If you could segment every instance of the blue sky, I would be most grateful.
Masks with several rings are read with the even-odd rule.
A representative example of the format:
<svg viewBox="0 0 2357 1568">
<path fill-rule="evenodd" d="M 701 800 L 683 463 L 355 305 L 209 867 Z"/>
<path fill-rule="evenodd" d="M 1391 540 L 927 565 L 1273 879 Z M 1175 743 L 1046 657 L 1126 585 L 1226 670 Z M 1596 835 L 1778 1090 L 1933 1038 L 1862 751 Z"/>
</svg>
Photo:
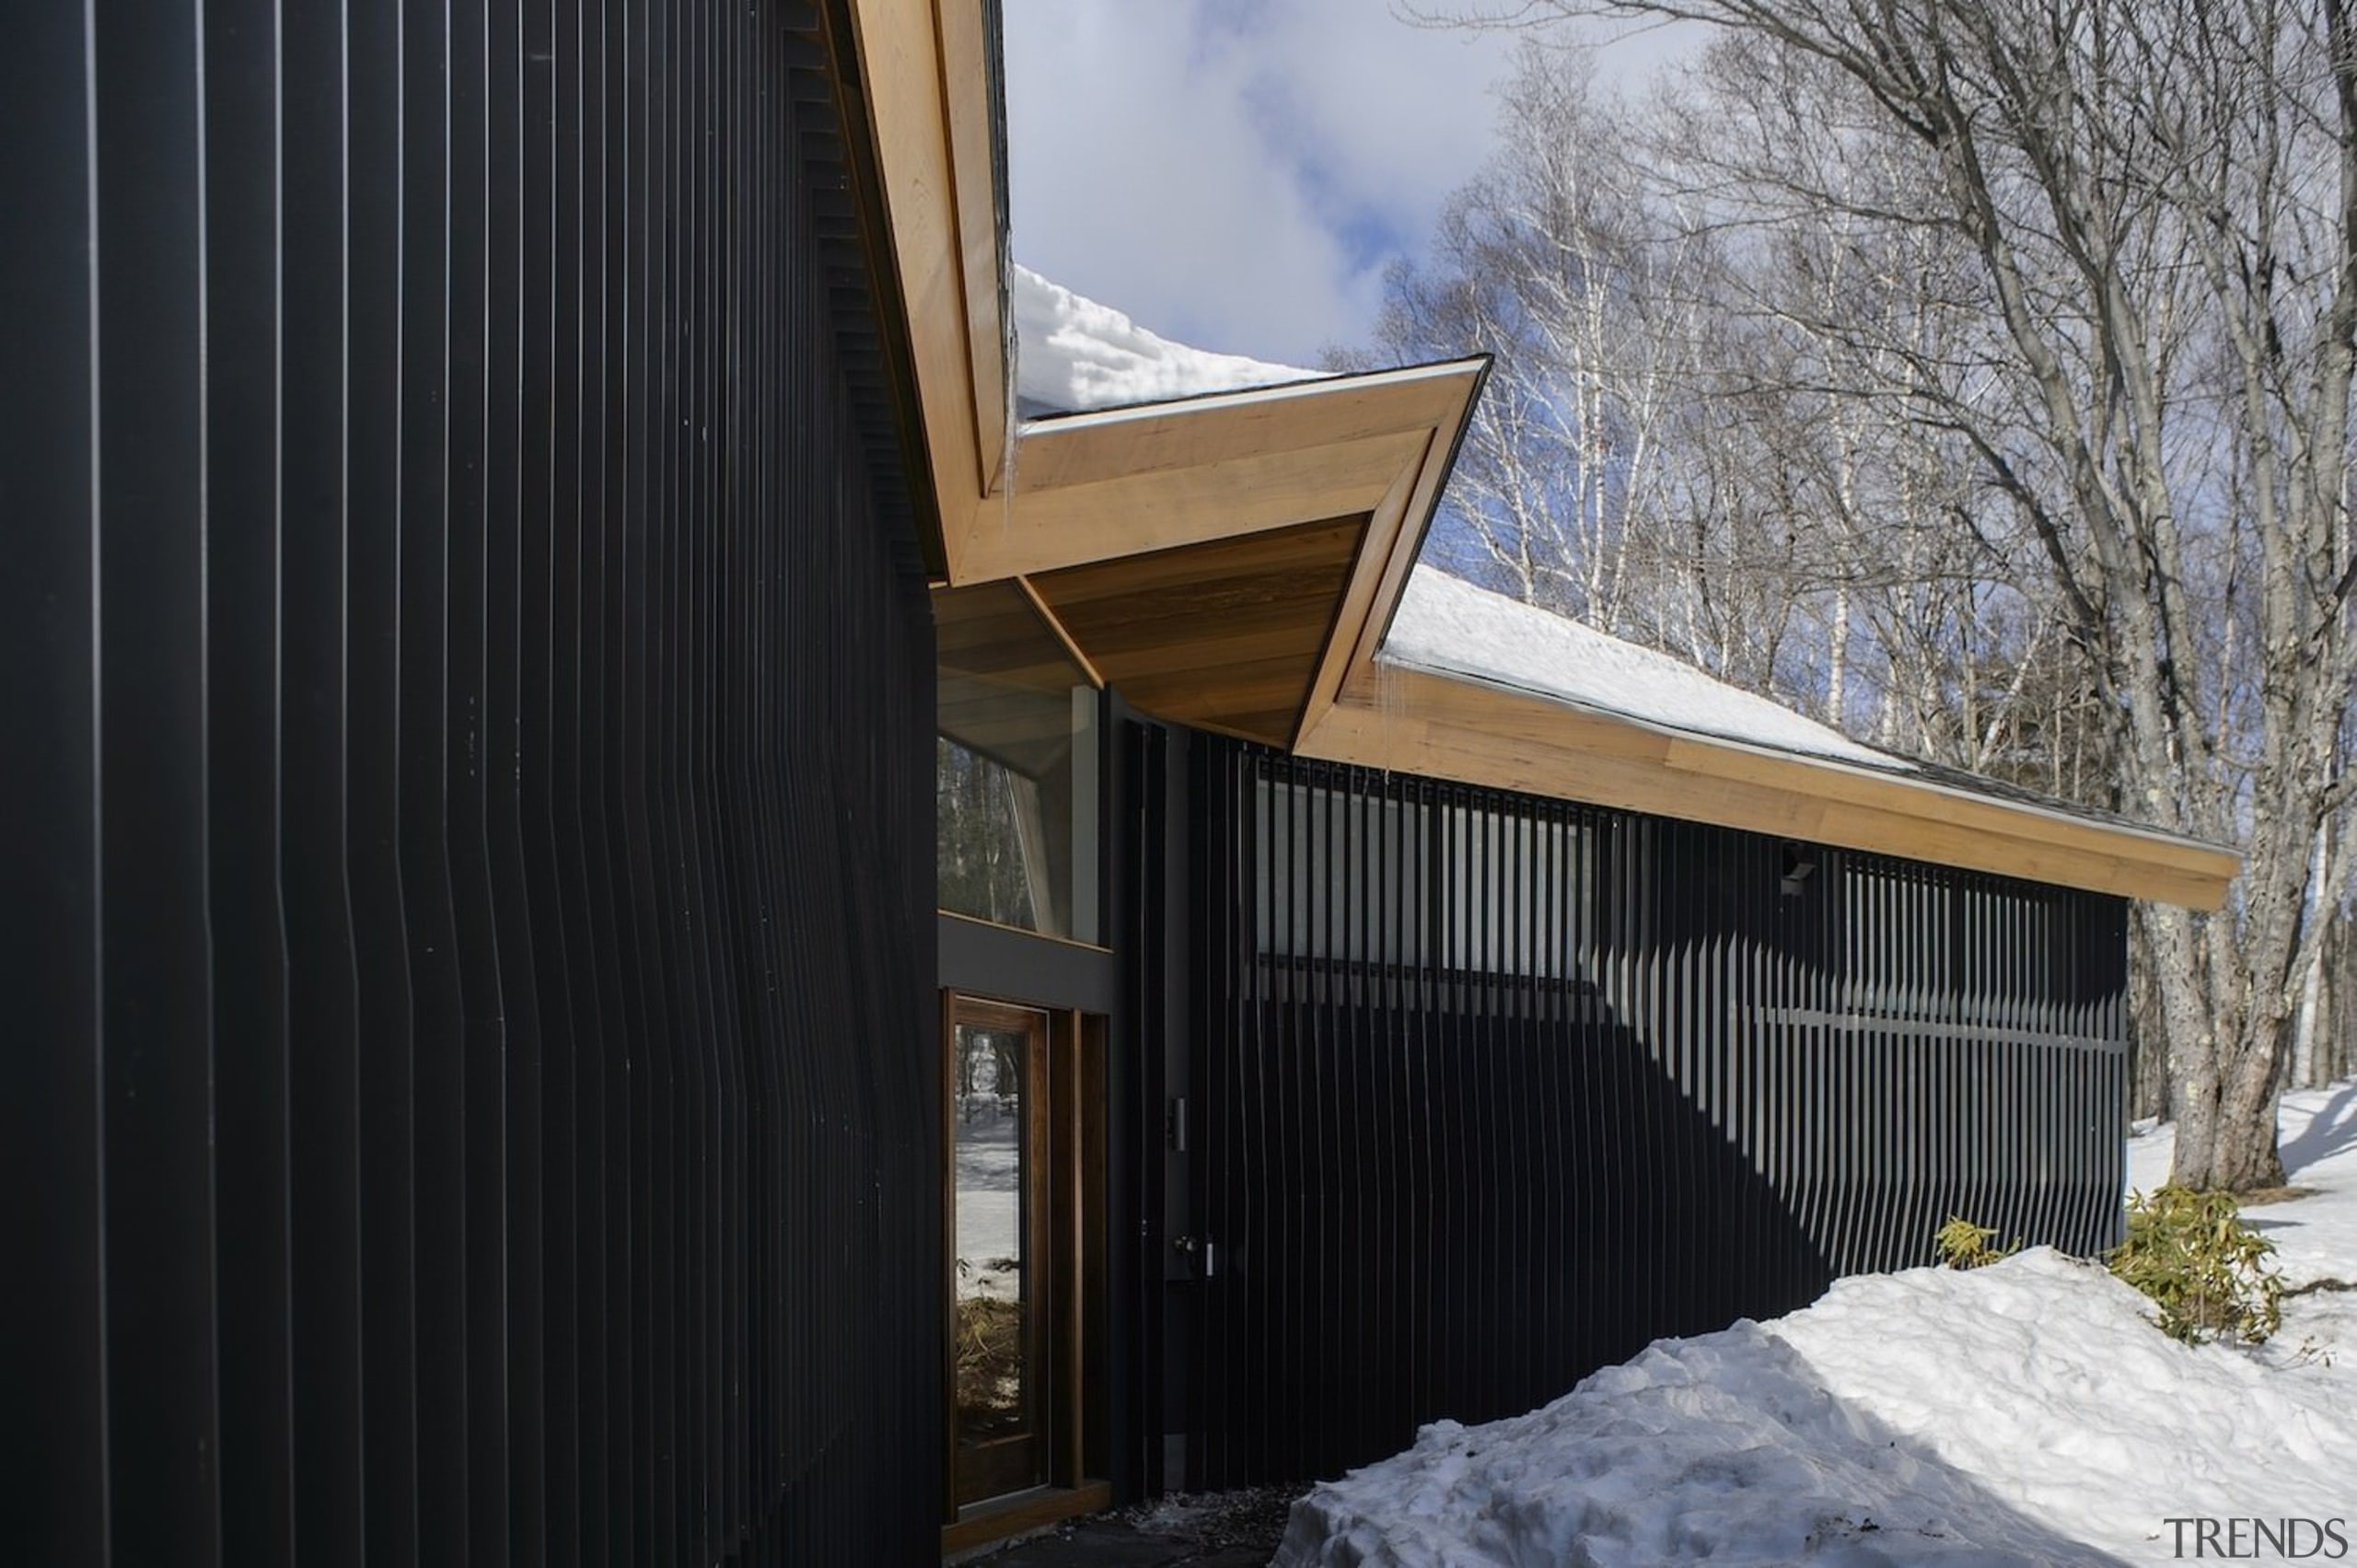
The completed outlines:
<svg viewBox="0 0 2357 1568">
<path fill-rule="evenodd" d="M 1510 65 L 1515 34 L 1416 28 L 1397 18 L 1386 0 L 1004 0 L 1014 256 L 1077 292 L 1129 312 L 1143 326 L 1196 346 L 1314 366 L 1328 345 L 1362 343 L 1379 303 L 1383 268 L 1396 255 L 1420 253 L 1443 202 L 1490 154 L 1494 113 L 1490 87 Z M 1691 48 L 1690 37 L 1651 32 L 1603 46 L 1599 74 L 1632 79 Z"/>
</svg>

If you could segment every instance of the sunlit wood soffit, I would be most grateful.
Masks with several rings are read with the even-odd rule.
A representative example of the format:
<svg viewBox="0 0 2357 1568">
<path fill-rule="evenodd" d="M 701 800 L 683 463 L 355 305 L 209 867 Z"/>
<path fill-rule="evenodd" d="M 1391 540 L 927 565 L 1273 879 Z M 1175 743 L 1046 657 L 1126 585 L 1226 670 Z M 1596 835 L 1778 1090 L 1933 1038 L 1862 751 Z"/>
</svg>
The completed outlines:
<svg viewBox="0 0 2357 1568">
<path fill-rule="evenodd" d="M 1337 607 L 1346 591 L 1371 519 L 1364 513 L 1116 561 L 1069 567 L 1031 579 L 1041 603 L 1100 674 L 1137 707 L 1163 717 L 1281 747 L 1293 741 L 1315 670 L 1329 644 Z"/>
</svg>

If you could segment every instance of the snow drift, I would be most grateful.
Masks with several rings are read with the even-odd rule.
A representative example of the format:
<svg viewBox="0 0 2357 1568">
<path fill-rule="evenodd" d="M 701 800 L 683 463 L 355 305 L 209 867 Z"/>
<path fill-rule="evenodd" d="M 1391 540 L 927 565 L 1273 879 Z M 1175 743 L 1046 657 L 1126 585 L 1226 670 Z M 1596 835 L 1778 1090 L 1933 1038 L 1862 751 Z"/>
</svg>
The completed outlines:
<svg viewBox="0 0 2357 1568">
<path fill-rule="evenodd" d="M 1475 1428 L 1435 1423 L 1410 1451 L 1318 1488 L 1295 1507 L 1278 1568 L 1726 1562 L 2098 1562 L 2173 1559 L 2172 1516 L 2340 1517 L 2357 1515 L 2357 1375 L 2310 1357 L 2285 1365 L 2222 1347 L 2187 1348 L 2146 1322 L 2143 1298 L 2097 1268 L 2041 1249 L 1972 1273 L 1929 1269 L 1840 1281 L 1817 1305 L 1782 1319 L 1656 1345 L 1536 1412 Z"/>
</svg>

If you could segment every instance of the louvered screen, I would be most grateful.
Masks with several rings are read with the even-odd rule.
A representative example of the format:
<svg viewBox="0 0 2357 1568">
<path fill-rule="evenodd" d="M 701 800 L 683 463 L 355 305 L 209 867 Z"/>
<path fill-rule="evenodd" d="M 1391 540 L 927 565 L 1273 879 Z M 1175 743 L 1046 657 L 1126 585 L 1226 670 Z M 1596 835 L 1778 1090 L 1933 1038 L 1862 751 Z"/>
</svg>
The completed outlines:
<svg viewBox="0 0 2357 1568">
<path fill-rule="evenodd" d="M 1196 737 L 1194 1086 L 1203 1134 L 1189 1163 L 1195 1230 L 1218 1247 L 1217 1271 L 1198 1283 L 1190 1475 L 1209 1485 L 1328 1475 L 1407 1446 L 1420 1422 L 1487 1419 L 1537 1406 L 1658 1336 L 1702 1331 L 1805 1305 L 1836 1274 L 1925 1263 L 1936 1225 L 1956 1212 L 2023 1239 L 2091 1252 L 2116 1237 L 2123 1126 L 2124 905 L 2117 900 L 1617 812 L 1289 760 L 1249 746 Z"/>
<path fill-rule="evenodd" d="M 16 1310 L 7 1408 L 11 1562 L 70 1564 L 893 1562 L 934 1557 L 940 1440 L 939 1166 L 932 1017 L 931 628 L 885 407 L 817 11 L 799 5 L 213 4 L 20 7 L 0 59 L 7 372 L 0 380 L 0 667 L 9 817 L 6 1127 Z"/>
</svg>

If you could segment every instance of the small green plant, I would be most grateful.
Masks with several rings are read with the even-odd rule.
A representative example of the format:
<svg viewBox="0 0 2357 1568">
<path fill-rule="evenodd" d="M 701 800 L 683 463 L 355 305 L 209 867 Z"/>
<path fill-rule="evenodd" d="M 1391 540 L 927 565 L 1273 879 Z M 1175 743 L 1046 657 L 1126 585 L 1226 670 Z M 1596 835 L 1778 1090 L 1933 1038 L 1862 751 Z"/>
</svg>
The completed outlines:
<svg viewBox="0 0 2357 1568">
<path fill-rule="evenodd" d="M 1979 1225 L 1958 1215 L 1952 1215 L 1936 1232 L 1933 1242 L 1938 1262 L 1955 1270 L 1975 1269 L 1995 1263 L 2019 1250 L 2019 1244 L 2002 1249 L 1995 1247 L 1996 1228 Z"/>
<path fill-rule="evenodd" d="M 2280 1329 L 2282 1280 L 2270 1263 L 2275 1246 L 2244 1222 L 2230 1193 L 2200 1192 L 2171 1185 L 2147 1194 L 2131 1193 L 2128 1206 L 2126 1241 L 2108 1257 L 2110 1272 L 2151 1298 L 2159 1307 L 2158 1326 L 2172 1337 L 2189 1344 L 2216 1339 L 2261 1343 Z"/>
</svg>

